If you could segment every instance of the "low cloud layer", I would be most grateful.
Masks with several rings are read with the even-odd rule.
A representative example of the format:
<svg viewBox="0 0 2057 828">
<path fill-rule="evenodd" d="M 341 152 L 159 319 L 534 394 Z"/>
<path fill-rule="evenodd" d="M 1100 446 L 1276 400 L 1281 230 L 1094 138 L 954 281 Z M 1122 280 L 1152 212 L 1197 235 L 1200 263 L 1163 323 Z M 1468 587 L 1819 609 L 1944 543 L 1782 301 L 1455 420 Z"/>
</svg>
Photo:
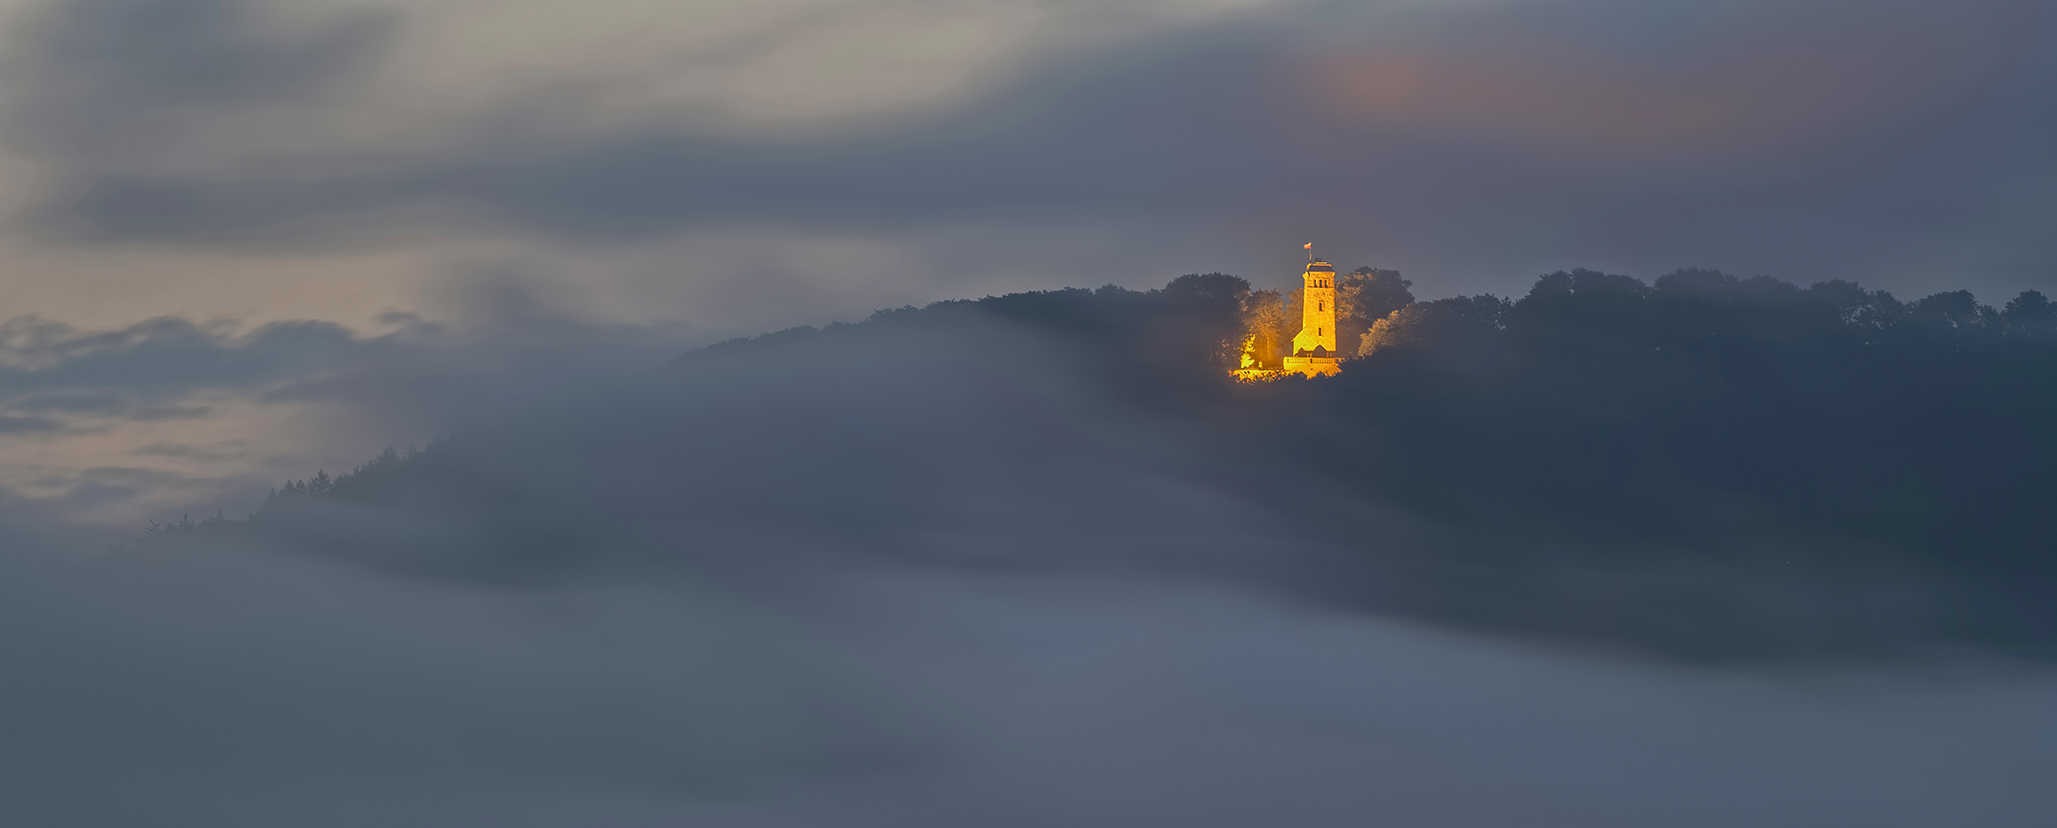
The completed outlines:
<svg viewBox="0 0 2057 828">
<path fill-rule="evenodd" d="M 114 329 L 84 329 L 32 315 L 0 323 L 0 489 L 40 499 L 69 520 L 129 527 L 189 512 L 246 511 L 283 478 L 323 467 L 343 471 L 387 446 L 424 443 L 458 424 L 492 395 L 534 378 L 579 371 L 616 371 L 656 362 L 694 339 L 692 332 L 675 327 L 622 327 L 581 323 L 538 306 L 519 283 L 486 280 L 467 292 L 468 318 L 446 326 L 400 312 L 385 315 L 381 331 L 367 336 L 332 323 L 305 321 L 246 327 L 230 319 L 204 322 L 169 315 Z"/>
<path fill-rule="evenodd" d="M 220 535 L 86 559 L 49 554 L 81 541 L 50 533 L 0 554 L 2 638 L 22 679 L 0 689 L 6 817 L 31 824 L 267 825 L 664 824 L 681 820 L 744 825 L 1359 824 L 1492 825 L 1936 824 L 2039 825 L 2057 811 L 2046 790 L 2048 670 L 1979 656 L 1711 667 L 1517 639 L 1466 636 L 1334 603 L 1303 584 L 1429 553 L 1437 541 L 1398 511 L 1359 507 L 1350 545 L 1375 566 L 1335 570 L 1336 533 L 1222 483 L 1176 412 L 1134 408 L 1049 342 L 1005 326 L 844 340 L 833 348 L 803 337 L 634 377 L 529 382 L 392 481 L 403 498 L 335 502 L 288 515 L 286 534 Z"/>
<path fill-rule="evenodd" d="M 0 815 L 43 825 L 231 825 L 664 824 L 681 820 L 745 825 L 1242 824 L 1269 819 L 1338 827 L 1385 819 L 1425 825 L 1865 824 L 1918 826 L 1943 821 L 2029 826 L 2048 822 L 2047 676 L 1978 672 L 1944 677 L 1861 671 L 1809 676 L 1725 675 L 1531 651 L 1366 618 L 1313 613 L 1231 590 L 1086 580 L 881 572 L 773 597 L 683 585 L 509 591 L 390 582 L 295 562 L 257 559 L 132 562 L 83 574 L 8 552 L 7 639 L 20 677 L 4 690 L 8 792 Z"/>
</svg>

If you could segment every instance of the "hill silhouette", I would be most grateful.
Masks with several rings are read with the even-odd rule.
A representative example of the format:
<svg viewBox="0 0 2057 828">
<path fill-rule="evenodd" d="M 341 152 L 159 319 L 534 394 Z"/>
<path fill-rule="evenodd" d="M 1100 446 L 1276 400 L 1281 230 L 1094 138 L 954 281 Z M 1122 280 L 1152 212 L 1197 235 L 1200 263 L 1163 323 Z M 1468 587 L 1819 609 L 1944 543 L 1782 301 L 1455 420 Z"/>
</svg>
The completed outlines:
<svg viewBox="0 0 2057 828">
<path fill-rule="evenodd" d="M 154 532 L 149 544 L 228 543 L 290 549 L 442 577 L 524 581 L 643 566 L 742 567 L 800 546 L 956 565 L 1174 567 L 1269 585 L 1309 600 L 1466 626 L 1643 648 L 1696 659 L 1901 653 L 1935 644 L 1971 644 L 2044 659 L 2057 652 L 2053 499 L 2057 499 L 2057 307 L 2033 291 L 1993 309 L 1961 290 L 1907 302 L 1842 281 L 1808 286 L 1687 269 L 1648 282 L 1585 270 L 1546 274 L 1518 301 L 1480 295 L 1413 303 L 1397 272 L 1365 270 L 1392 312 L 1364 315 L 1359 354 L 1338 377 L 1241 384 L 1228 377 L 1245 334 L 1275 326 L 1281 297 L 1224 274 L 1184 276 L 1155 291 L 1065 289 L 881 311 L 862 323 L 798 328 L 698 349 L 636 383 L 513 401 L 424 450 L 385 454 L 346 474 L 289 483 L 246 520 L 215 519 Z"/>
</svg>

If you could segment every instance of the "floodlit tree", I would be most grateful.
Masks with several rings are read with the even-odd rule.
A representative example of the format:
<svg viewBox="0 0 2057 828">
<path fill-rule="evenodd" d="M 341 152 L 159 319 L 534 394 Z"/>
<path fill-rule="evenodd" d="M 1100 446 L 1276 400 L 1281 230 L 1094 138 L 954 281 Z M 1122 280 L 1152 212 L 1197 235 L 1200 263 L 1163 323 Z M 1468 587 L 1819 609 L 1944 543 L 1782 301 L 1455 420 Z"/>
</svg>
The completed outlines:
<svg viewBox="0 0 2057 828">
<path fill-rule="evenodd" d="M 1251 348 L 1260 366 L 1266 368 L 1278 368 L 1284 351 L 1297 331 L 1298 317 L 1288 307 L 1285 297 L 1278 290 L 1257 290 L 1251 292 L 1244 304 L 1243 323 L 1247 335 L 1255 338 Z"/>
</svg>

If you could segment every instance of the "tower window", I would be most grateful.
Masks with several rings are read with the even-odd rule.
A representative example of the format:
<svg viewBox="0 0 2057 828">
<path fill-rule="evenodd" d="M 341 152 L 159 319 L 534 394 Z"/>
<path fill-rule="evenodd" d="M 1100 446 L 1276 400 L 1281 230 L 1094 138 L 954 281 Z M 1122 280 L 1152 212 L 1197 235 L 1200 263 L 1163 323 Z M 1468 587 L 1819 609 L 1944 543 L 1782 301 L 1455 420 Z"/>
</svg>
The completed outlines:
<svg viewBox="0 0 2057 828">
<path fill-rule="evenodd" d="M 1318 305 L 1317 309 L 1318 311 L 1325 310 L 1325 302 L 1318 302 L 1317 305 Z"/>
</svg>

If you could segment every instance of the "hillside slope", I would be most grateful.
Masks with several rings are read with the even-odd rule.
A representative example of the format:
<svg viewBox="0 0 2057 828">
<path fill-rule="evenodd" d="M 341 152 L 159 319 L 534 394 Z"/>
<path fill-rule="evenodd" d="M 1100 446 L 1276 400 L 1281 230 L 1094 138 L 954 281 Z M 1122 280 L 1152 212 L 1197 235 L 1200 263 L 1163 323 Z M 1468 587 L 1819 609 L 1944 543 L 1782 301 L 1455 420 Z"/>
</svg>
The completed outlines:
<svg viewBox="0 0 2057 828">
<path fill-rule="evenodd" d="M 2057 493 L 2057 341 L 2029 295 L 2000 312 L 1950 293 L 1909 305 L 1838 282 L 1808 289 L 1687 270 L 1655 284 L 1583 271 L 1547 276 L 1519 303 L 1483 297 L 1414 304 L 1379 323 L 1363 357 L 1334 379 L 1235 384 L 1223 369 L 1241 333 L 1248 286 L 1230 276 L 1186 277 L 1157 292 L 1064 290 L 880 312 L 865 323 L 788 331 L 701 349 L 631 383 L 537 389 L 498 402 L 466 429 L 416 455 L 381 457 L 351 475 L 290 485 L 251 518 L 162 533 L 156 543 L 245 544 L 305 552 L 440 578 L 519 582 L 682 567 L 751 577 L 782 558 L 894 560 L 908 565 L 1175 569 L 1348 608 L 1719 659 L 1903 652 L 1949 641 L 2045 656 L 2057 640 L 2057 617 L 2040 599 L 2057 580 L 2048 545 L 2057 517 L 2038 507 Z"/>
</svg>

